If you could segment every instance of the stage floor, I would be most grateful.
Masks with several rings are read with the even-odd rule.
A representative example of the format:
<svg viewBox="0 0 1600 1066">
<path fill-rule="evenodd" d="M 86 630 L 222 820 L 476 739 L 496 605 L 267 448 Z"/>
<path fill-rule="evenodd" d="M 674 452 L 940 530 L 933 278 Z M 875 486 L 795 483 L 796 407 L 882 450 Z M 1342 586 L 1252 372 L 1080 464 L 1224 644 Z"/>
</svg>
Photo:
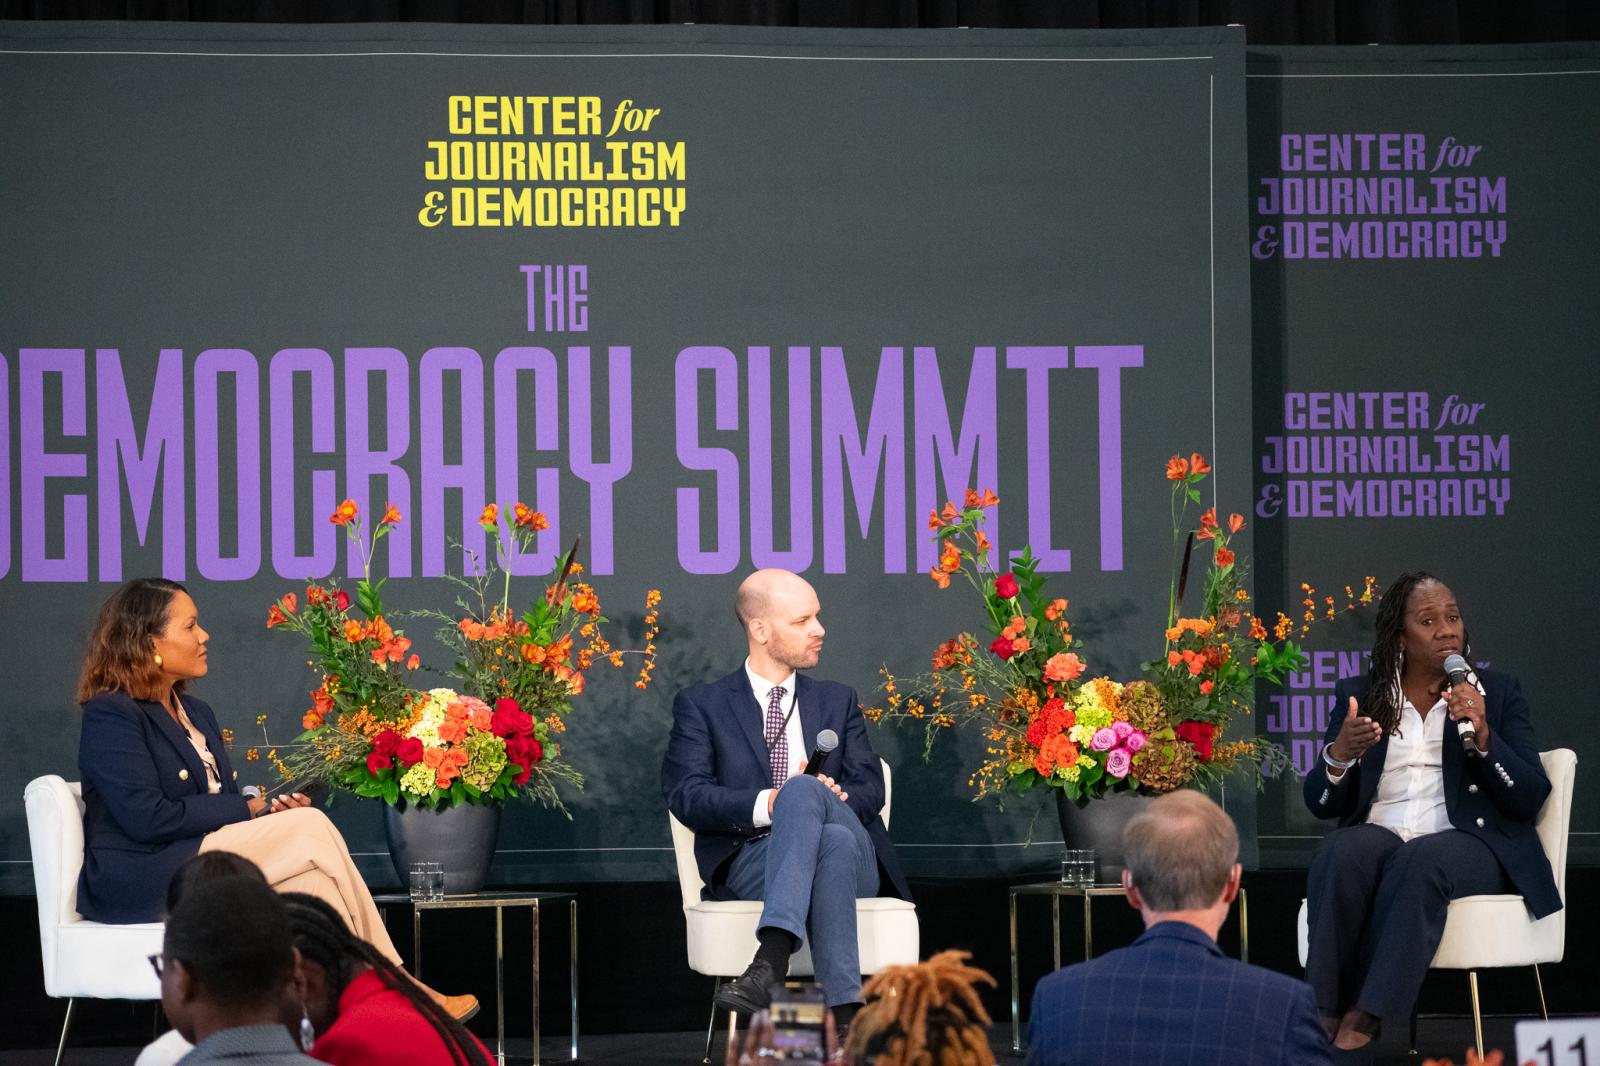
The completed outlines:
<svg viewBox="0 0 1600 1066">
<path fill-rule="evenodd" d="M 693 1066 L 701 1061 L 704 1030 L 695 1032 L 641 1034 L 611 1034 L 582 1037 L 580 1062 L 608 1066 Z M 1423 1058 L 1448 1055 L 1460 1066 L 1465 1062 L 1465 1051 L 1473 1042 L 1471 1018 L 1423 1020 L 1419 1026 L 1419 1043 Z M 66 1066 L 128 1066 L 137 1054 L 138 1048 L 68 1048 Z M 1408 1057 L 1405 1027 L 1400 1025 L 1395 1032 L 1385 1032 L 1378 1062 L 1383 1066 L 1416 1066 L 1422 1060 Z M 1509 1062 L 1514 1045 L 1513 1021 L 1509 1019 L 1487 1019 L 1484 1024 L 1487 1047 L 1505 1050 Z M 54 1047 L 35 1050 L 12 1050 L 0 1052 L 0 1061 L 9 1066 L 52 1066 Z M 1009 1025 L 992 1027 L 990 1041 L 1000 1064 L 1020 1063 L 1022 1058 L 1011 1053 Z M 567 1062 L 568 1046 L 564 1038 L 550 1038 L 543 1042 L 543 1063 L 551 1065 Z M 528 1040 L 508 1040 L 508 1063 L 530 1063 Z M 719 1035 L 715 1050 L 715 1063 L 723 1063 L 723 1041 Z"/>
</svg>

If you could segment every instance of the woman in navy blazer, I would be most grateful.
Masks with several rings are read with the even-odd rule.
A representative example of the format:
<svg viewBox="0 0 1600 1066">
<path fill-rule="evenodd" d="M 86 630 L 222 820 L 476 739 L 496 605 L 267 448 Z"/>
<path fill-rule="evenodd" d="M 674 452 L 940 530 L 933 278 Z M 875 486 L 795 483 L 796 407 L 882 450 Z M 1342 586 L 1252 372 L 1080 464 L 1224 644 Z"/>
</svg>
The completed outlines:
<svg viewBox="0 0 1600 1066">
<path fill-rule="evenodd" d="M 301 794 L 268 800 L 242 796 L 212 708 L 184 692 L 189 682 L 208 673 L 207 633 L 200 627 L 195 603 L 180 584 L 163 579 L 136 579 L 125 584 L 103 604 L 91 634 L 77 692 L 84 710 L 79 756 L 84 802 L 84 860 L 79 882 L 78 911 L 91 920 L 119 924 L 160 920 L 168 885 L 174 872 L 201 849 L 238 852 L 258 865 L 274 889 L 311 892 L 343 912 L 353 931 L 398 964 L 399 956 L 335 826 Z M 476 1011 L 475 998 L 439 997 L 458 1018 Z"/>
<path fill-rule="evenodd" d="M 1314 815 L 1340 823 L 1319 848 L 1308 875 L 1309 945 L 1306 976 L 1337 1049 L 1369 1048 L 1383 1018 L 1408 1018 L 1442 934 L 1449 900 L 1475 894 L 1520 893 L 1536 919 L 1563 906 L 1533 823 L 1550 791 L 1519 682 L 1509 675 L 1483 669 L 1452 685 L 1443 667 L 1448 656 L 1468 654 L 1467 631 L 1454 595 L 1437 577 L 1421 571 L 1401 575 L 1380 601 L 1369 675 L 1340 680 L 1323 754 L 1304 782 L 1305 801 Z M 1470 722 L 1475 739 L 1468 742 L 1459 731 Z"/>
</svg>

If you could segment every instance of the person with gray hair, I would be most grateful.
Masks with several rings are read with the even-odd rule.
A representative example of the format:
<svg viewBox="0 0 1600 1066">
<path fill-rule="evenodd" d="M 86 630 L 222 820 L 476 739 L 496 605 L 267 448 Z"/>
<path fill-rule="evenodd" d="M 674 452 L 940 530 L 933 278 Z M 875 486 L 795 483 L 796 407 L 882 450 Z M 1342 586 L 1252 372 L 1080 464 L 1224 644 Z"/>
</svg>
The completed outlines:
<svg viewBox="0 0 1600 1066">
<path fill-rule="evenodd" d="M 1147 1066 L 1193 1066 L 1332 1062 L 1330 1048 L 1309 987 L 1299 980 L 1225 957 L 1215 939 L 1240 888 L 1238 831 L 1224 811 L 1202 793 L 1184 790 L 1157 797 L 1129 820 L 1122 833 L 1126 864 L 1122 880 L 1129 904 L 1141 913 L 1147 931 L 1131 945 L 1047 976 L 1036 988 L 1031 1012 L 1028 1066 L 1087 1066 L 1116 1062 L 1137 1062 Z"/>
</svg>

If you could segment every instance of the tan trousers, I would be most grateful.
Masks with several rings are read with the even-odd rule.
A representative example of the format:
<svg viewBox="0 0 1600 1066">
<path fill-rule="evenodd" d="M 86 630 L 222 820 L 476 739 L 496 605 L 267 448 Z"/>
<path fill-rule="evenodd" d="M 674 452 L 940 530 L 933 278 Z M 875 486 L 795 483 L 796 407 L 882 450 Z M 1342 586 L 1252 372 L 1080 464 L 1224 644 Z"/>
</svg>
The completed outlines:
<svg viewBox="0 0 1600 1066">
<path fill-rule="evenodd" d="M 203 836 L 199 851 L 230 851 L 250 860 L 261 869 L 269 885 L 278 892 L 303 892 L 321 899 L 343 915 L 351 930 L 398 966 L 401 962 L 371 895 L 354 864 L 342 835 L 319 808 L 304 806 L 225 826 Z"/>
</svg>

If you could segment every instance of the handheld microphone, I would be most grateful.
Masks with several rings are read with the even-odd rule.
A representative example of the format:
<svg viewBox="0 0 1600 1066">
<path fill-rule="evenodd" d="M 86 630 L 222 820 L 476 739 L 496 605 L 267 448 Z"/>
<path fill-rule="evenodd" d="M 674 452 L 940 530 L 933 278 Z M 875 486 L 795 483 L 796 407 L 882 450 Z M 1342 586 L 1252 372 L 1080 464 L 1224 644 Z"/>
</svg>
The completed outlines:
<svg viewBox="0 0 1600 1066">
<path fill-rule="evenodd" d="M 827 756 L 837 748 L 839 743 L 839 738 L 836 732 L 830 729 L 824 729 L 817 735 L 815 746 L 804 768 L 803 774 L 815 776 L 820 773 L 821 767 Z"/>
<path fill-rule="evenodd" d="M 1452 654 L 1445 659 L 1444 668 L 1451 688 L 1468 683 L 1469 665 L 1465 659 L 1458 654 Z M 1456 719 L 1456 726 L 1463 750 L 1470 753 L 1476 751 L 1477 746 L 1475 727 L 1470 719 Z"/>
</svg>

